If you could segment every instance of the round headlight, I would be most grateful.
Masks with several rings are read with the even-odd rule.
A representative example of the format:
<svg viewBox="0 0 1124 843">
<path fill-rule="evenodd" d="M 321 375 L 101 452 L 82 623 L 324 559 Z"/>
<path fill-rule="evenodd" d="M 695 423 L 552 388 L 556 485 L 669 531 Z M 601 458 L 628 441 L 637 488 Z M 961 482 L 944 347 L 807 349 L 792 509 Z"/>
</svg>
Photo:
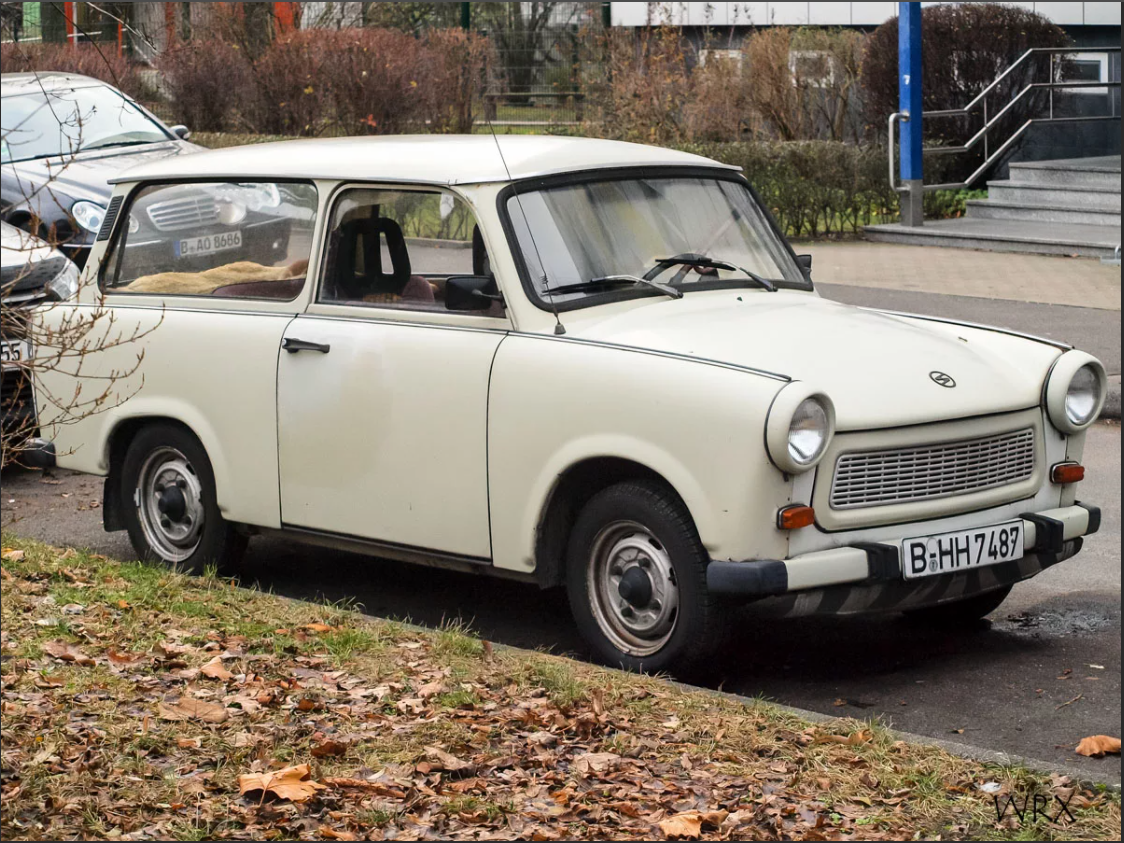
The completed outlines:
<svg viewBox="0 0 1124 843">
<path fill-rule="evenodd" d="M 813 464 L 821 455 L 826 446 L 829 429 L 828 415 L 822 403 L 815 398 L 807 398 L 799 405 L 790 424 L 788 439 L 788 454 L 794 462 L 801 466 Z"/>
<path fill-rule="evenodd" d="M 99 204 L 83 200 L 75 203 L 71 208 L 70 214 L 78 225 L 87 232 L 96 233 L 100 230 L 105 217 L 106 208 Z"/>
<path fill-rule="evenodd" d="M 1065 410 L 1067 418 L 1075 425 L 1084 425 L 1091 421 L 1096 408 L 1099 395 L 1099 382 L 1095 372 L 1091 366 L 1085 365 L 1080 368 L 1070 382 L 1065 398 Z"/>
<path fill-rule="evenodd" d="M 809 470 L 820 461 L 828 448 L 835 429 L 835 408 L 827 396 L 800 382 L 792 382 L 782 389 L 773 401 L 766 424 L 766 445 L 770 460 L 785 473 L 796 474 Z"/>
<path fill-rule="evenodd" d="M 1092 424 L 1100 414 L 1107 392 L 1107 378 L 1103 365 L 1095 358 L 1084 352 L 1070 350 L 1057 359 L 1049 375 L 1045 392 L 1045 403 L 1048 415 L 1053 425 L 1064 433 L 1077 433 Z"/>
</svg>

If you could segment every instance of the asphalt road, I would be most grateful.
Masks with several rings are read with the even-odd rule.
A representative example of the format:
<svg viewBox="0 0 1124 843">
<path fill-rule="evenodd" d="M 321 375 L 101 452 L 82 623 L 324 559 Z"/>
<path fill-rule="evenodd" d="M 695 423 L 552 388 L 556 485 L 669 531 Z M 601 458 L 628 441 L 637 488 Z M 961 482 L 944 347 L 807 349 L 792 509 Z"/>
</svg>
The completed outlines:
<svg viewBox="0 0 1124 843">
<path fill-rule="evenodd" d="M 739 629 L 715 684 L 727 690 L 834 715 L 881 718 L 902 730 L 1082 768 L 1101 780 L 1120 780 L 1120 759 L 1088 760 L 1075 755 L 1072 748 L 1087 734 L 1120 734 L 1120 519 L 1121 461 L 1119 424 L 1102 422 L 1091 430 L 1085 460 L 1089 470 L 1081 498 L 1103 506 L 1104 524 L 1079 556 L 1020 586 L 988 622 L 953 633 L 935 633 L 908 625 L 895 618 L 774 620 L 747 610 L 738 619 Z M 296 598 L 355 599 L 369 614 L 433 625 L 460 618 L 490 641 L 584 656 L 562 595 L 514 583 L 427 569 L 275 541 L 253 540 L 241 574 L 244 582 Z M 127 558 L 133 556 L 125 533 L 103 533 L 100 518 L 101 479 L 63 472 L 48 480 L 35 472 L 16 470 L 3 473 L 2 521 L 20 534 Z M 850 301 L 992 321 L 1031 331 L 1044 305 L 995 303 L 923 294 L 831 288 L 825 294 Z M 1099 312 L 1081 311 L 1089 320 L 1082 329 L 1080 314 L 1070 314 L 1073 333 L 1109 361 L 1113 338 L 1099 334 Z M 1115 370 L 1119 372 L 1119 313 L 1115 313 Z M 1037 332 L 1056 324 L 1047 318 Z"/>
</svg>

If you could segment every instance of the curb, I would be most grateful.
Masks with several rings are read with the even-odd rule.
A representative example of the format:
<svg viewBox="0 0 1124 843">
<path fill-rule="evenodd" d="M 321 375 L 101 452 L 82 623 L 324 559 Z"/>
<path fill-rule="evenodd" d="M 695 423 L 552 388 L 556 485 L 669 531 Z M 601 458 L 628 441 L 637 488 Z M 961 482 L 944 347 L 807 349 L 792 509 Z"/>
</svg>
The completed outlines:
<svg viewBox="0 0 1124 843">
<path fill-rule="evenodd" d="M 1046 776 L 1056 773 L 1067 776 L 1082 786 L 1090 788 L 1105 786 L 1117 793 L 1122 792 L 1120 777 L 1104 776 L 1096 777 L 1094 773 L 1068 764 L 1051 762 L 971 745 L 884 727 L 894 738 L 913 744 L 935 746 L 953 755 L 969 760 L 1001 767 L 1021 767 Z M 851 718 L 830 715 L 794 707 L 760 698 L 755 698 L 669 680 L 669 684 L 681 690 L 714 696 L 746 705 L 765 705 L 815 724 L 832 723 Z"/>
<path fill-rule="evenodd" d="M 1119 421 L 1121 418 L 1121 375 L 1111 375 L 1108 379 L 1108 390 L 1104 407 L 1100 417 L 1103 420 L 1107 419 Z"/>
</svg>

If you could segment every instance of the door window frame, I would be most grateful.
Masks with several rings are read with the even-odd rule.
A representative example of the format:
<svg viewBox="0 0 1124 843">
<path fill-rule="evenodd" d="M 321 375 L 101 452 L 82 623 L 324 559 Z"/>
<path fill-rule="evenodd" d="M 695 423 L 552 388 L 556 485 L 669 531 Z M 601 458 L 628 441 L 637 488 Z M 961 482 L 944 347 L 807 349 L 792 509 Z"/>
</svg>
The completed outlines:
<svg viewBox="0 0 1124 843">
<path fill-rule="evenodd" d="M 218 175 L 183 178 L 162 178 L 129 183 L 119 210 L 114 219 L 98 264 L 94 287 L 98 299 L 106 306 L 138 308 L 166 308 L 180 310 L 228 310 L 242 312 L 276 312 L 294 314 L 304 311 L 314 286 L 313 269 L 321 264 L 321 244 L 325 229 L 324 215 L 327 209 L 325 182 L 313 178 L 281 175 L 237 178 L 241 183 L 292 183 L 309 185 L 316 193 L 316 216 L 313 221 L 305 281 L 299 293 L 292 299 L 241 296 L 235 297 L 179 293 L 129 292 L 106 287 L 106 277 L 116 269 L 110 265 L 117 261 L 117 252 L 123 238 L 127 247 L 129 214 L 138 195 L 147 188 L 191 184 L 210 184 L 237 179 Z"/>
<path fill-rule="evenodd" d="M 489 255 L 494 255 L 493 241 L 467 197 L 446 185 L 419 182 L 399 183 L 384 181 L 339 182 L 326 198 L 317 241 L 318 253 L 314 283 L 306 286 L 310 298 L 304 312 L 310 316 L 356 319 L 375 322 L 416 324 L 428 326 L 493 331 L 505 333 L 513 330 L 511 306 L 507 304 L 503 318 L 470 311 L 431 310 L 389 306 L 381 302 L 346 302 L 321 300 L 320 294 L 324 285 L 328 262 L 329 239 L 332 233 L 332 222 L 339 201 L 346 192 L 353 190 L 384 190 L 390 192 L 407 192 L 447 194 L 465 205 L 479 228 Z M 497 275 L 497 287 L 503 292 L 502 283 Z"/>
</svg>

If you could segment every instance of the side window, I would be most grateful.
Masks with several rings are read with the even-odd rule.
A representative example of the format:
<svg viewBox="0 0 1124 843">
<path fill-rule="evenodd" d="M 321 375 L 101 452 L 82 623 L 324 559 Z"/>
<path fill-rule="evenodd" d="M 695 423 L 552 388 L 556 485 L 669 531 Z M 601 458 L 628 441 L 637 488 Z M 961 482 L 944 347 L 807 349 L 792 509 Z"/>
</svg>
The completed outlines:
<svg viewBox="0 0 1124 843">
<path fill-rule="evenodd" d="M 318 301 L 329 303 L 365 304 L 391 308 L 429 311 L 464 310 L 446 297 L 448 279 L 460 276 L 475 276 L 484 285 L 481 292 L 498 299 L 485 309 L 477 310 L 478 315 L 501 317 L 505 314 L 481 235 L 470 208 L 452 193 L 358 188 L 344 191 L 335 202 L 330 221 L 324 273 Z"/>
<path fill-rule="evenodd" d="M 306 279 L 317 207 L 317 192 L 312 184 L 292 182 L 196 182 L 148 186 L 134 195 L 128 209 L 127 224 L 119 225 L 116 240 L 102 264 L 102 288 L 108 294 L 139 294 L 181 295 L 292 300 L 302 291 Z"/>
</svg>

